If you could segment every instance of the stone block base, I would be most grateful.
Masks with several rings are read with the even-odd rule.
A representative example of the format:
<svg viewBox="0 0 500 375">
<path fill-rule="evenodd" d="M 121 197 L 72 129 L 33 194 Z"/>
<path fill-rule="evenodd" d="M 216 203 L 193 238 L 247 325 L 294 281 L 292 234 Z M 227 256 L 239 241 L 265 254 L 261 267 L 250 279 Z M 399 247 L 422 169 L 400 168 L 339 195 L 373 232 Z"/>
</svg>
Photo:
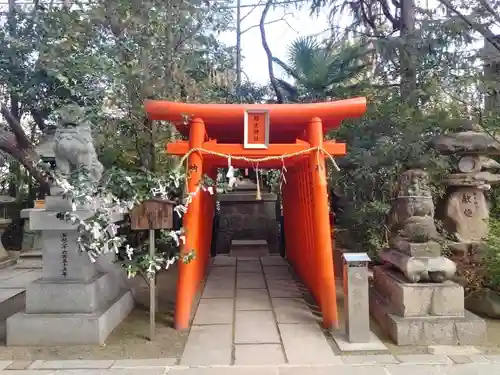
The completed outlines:
<svg viewBox="0 0 500 375">
<path fill-rule="evenodd" d="M 380 324 L 382 328 L 396 344 L 401 346 L 418 345 L 484 345 L 486 338 L 486 322 L 482 319 L 464 309 L 464 316 L 460 317 L 454 316 L 421 316 L 403 317 L 392 313 L 392 308 L 382 296 L 372 287 L 370 290 L 370 312 L 374 319 Z"/>
<path fill-rule="evenodd" d="M 79 281 L 71 282 L 70 280 L 63 283 L 59 281 L 55 281 L 40 279 L 28 285 L 26 291 L 26 313 L 30 314 L 71 313 L 91 313 L 97 310 L 102 306 L 107 306 L 120 292 L 119 287 L 116 282 L 113 282 L 111 274 L 99 274 L 87 281 Z"/>
<path fill-rule="evenodd" d="M 127 316 L 132 310 L 134 303 L 131 291 L 122 291 L 119 295 L 108 307 L 89 314 L 29 314 L 25 312 L 20 312 L 11 316 L 7 320 L 7 333 L 6 342 L 7 346 L 37 346 L 56 345 L 103 344 L 108 336 Z"/>
<path fill-rule="evenodd" d="M 391 313 L 404 317 L 419 316 L 455 316 L 459 317 L 464 315 L 464 291 L 462 286 L 451 281 L 446 281 L 442 283 L 409 283 L 401 274 L 383 266 L 378 266 L 373 268 L 374 288 L 388 303 L 391 307 Z"/>
</svg>

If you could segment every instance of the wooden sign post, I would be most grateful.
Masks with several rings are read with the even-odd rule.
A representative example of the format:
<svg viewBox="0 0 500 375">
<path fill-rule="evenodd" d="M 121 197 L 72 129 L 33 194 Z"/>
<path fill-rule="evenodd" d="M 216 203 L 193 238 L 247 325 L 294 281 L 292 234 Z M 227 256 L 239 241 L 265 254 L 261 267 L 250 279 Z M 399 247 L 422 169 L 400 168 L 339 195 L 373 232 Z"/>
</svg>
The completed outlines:
<svg viewBox="0 0 500 375">
<path fill-rule="evenodd" d="M 263 110 L 253 109 L 251 110 L 246 110 L 244 118 L 244 148 L 249 149 L 267 149 L 269 144 L 269 138 L 270 118 L 268 110 Z"/>
<path fill-rule="evenodd" d="M 175 203 L 167 200 L 154 198 L 143 202 L 139 205 L 133 208 L 130 214 L 131 226 L 131 230 L 149 230 L 149 254 L 152 259 L 156 256 L 155 236 L 155 230 L 160 229 L 169 229 L 173 228 L 173 210 Z M 149 281 L 150 301 L 150 340 L 154 340 L 155 330 L 156 298 L 156 273 L 155 277 Z"/>
</svg>

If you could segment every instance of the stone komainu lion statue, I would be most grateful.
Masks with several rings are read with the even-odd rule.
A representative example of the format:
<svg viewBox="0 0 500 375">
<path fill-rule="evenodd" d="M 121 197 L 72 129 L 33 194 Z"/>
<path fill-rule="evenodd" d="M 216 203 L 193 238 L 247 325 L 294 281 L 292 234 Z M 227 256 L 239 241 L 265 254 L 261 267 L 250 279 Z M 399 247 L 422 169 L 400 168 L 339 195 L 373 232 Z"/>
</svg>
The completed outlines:
<svg viewBox="0 0 500 375">
<path fill-rule="evenodd" d="M 75 170 L 82 168 L 88 171 L 91 182 L 97 182 L 101 179 L 103 171 L 103 166 L 98 160 L 91 133 L 91 124 L 85 118 L 84 113 L 84 109 L 76 105 L 69 105 L 62 108 L 58 111 L 59 119 L 59 126 L 55 132 L 53 151 L 54 149 L 56 168 L 61 174 L 68 176 Z"/>
</svg>

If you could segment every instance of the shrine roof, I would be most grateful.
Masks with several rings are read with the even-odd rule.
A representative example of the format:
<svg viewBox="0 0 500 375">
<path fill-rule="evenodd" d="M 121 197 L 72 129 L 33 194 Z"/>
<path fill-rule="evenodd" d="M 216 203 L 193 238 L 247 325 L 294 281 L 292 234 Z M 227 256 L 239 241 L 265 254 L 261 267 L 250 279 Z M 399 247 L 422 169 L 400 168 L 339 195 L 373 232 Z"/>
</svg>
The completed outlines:
<svg viewBox="0 0 500 375">
<path fill-rule="evenodd" d="M 175 125 L 179 132 L 185 136 L 189 136 L 189 129 L 186 123 L 186 117 L 191 119 L 200 118 L 204 121 L 208 137 L 223 142 L 241 143 L 243 139 L 244 127 L 244 115 L 246 110 L 269 110 L 270 122 L 270 143 L 282 143 L 293 142 L 302 135 L 309 121 L 314 117 L 321 118 L 325 132 L 339 127 L 342 120 L 359 117 L 366 112 L 366 98 L 360 97 L 351 99 L 328 102 L 292 104 L 203 104 L 172 102 L 161 100 L 145 100 L 145 110 L 150 120 L 165 120 L 170 121 Z"/>
</svg>

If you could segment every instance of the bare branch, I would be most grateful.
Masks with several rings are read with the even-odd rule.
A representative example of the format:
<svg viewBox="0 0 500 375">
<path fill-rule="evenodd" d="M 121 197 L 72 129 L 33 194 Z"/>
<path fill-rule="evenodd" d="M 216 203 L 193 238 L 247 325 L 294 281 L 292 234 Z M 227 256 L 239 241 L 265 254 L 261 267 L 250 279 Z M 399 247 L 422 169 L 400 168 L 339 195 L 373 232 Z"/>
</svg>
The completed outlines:
<svg viewBox="0 0 500 375">
<path fill-rule="evenodd" d="M 272 86 L 277 98 L 277 102 L 281 104 L 284 102 L 283 96 L 281 92 L 278 87 L 276 79 L 274 75 L 273 66 L 273 56 L 269 46 L 267 42 L 265 30 L 265 20 L 267 15 L 270 8 L 273 4 L 273 0 L 268 0 L 263 10 L 261 17 L 259 26 L 262 40 L 262 45 L 266 53 L 268 61 L 268 68 L 271 85 Z"/>
<path fill-rule="evenodd" d="M 286 17 L 292 14 L 290 13 L 285 13 L 281 18 L 266 22 L 265 21 L 265 25 L 268 25 L 276 23 L 282 21 L 286 23 L 293 31 L 297 32 L 298 31 L 294 29 L 285 18 Z M 248 31 L 254 28 L 260 27 L 260 24 L 256 24 L 258 25 L 253 25 L 245 29 L 240 32 L 240 35 L 242 35 Z"/>
<path fill-rule="evenodd" d="M 259 2 L 253 5 L 251 10 L 247 12 L 244 16 L 241 17 L 240 22 L 244 22 L 242 21 L 249 16 L 257 7 L 261 6 L 262 2 L 262 0 L 259 0 Z M 240 9 L 242 6 L 243 5 L 240 5 Z"/>
</svg>

